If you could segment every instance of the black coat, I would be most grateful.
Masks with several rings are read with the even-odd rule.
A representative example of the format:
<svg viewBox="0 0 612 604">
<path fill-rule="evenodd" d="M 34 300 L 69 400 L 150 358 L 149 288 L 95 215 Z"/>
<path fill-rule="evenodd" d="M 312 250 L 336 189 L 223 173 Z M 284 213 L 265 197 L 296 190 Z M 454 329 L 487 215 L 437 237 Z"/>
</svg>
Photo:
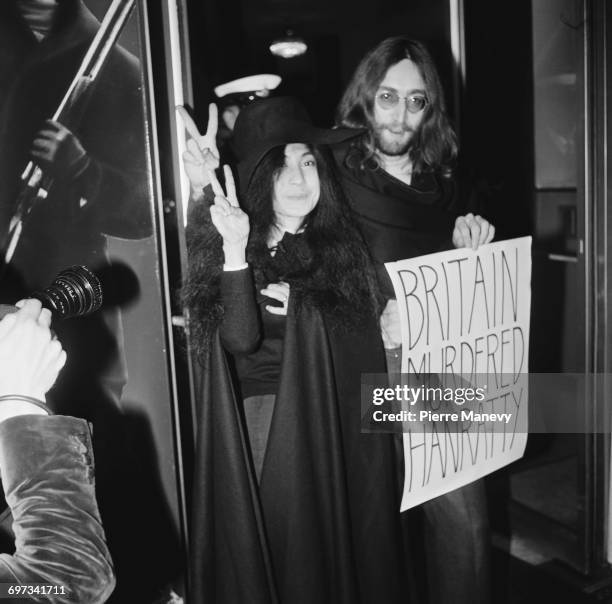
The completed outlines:
<svg viewBox="0 0 612 604">
<path fill-rule="evenodd" d="M 276 602 L 287 604 L 391 604 L 402 601 L 399 508 L 391 435 L 361 434 L 360 372 L 383 372 L 382 350 L 377 326 L 374 320 L 357 334 L 328 329 L 320 313 L 305 306 L 296 317 L 290 304 L 283 351 L 281 374 L 259 492 L 249 461 L 249 449 L 242 421 L 242 406 L 237 399 L 221 345 L 216 337 L 203 375 L 194 490 L 194 511 L 191 533 L 192 601 L 222 604 L 266 604 Z"/>
<path fill-rule="evenodd" d="M 455 180 L 432 173 L 416 176 L 412 186 L 405 185 L 380 169 L 362 167 L 358 153 L 348 142 L 334 147 L 334 154 L 341 178 L 343 188 L 351 204 L 369 250 L 376 264 L 380 282 L 386 297 L 394 297 L 393 287 L 383 263 L 424 255 L 452 248 L 451 239 L 455 219 L 459 210 L 458 190 Z"/>
</svg>

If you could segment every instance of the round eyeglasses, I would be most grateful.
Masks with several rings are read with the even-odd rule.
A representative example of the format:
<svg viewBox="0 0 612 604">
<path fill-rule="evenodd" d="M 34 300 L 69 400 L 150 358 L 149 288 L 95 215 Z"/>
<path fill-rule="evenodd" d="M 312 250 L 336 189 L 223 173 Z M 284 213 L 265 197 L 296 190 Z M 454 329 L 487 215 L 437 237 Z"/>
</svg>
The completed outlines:
<svg viewBox="0 0 612 604">
<path fill-rule="evenodd" d="M 427 106 L 428 100 L 425 96 L 418 94 L 407 96 L 407 97 L 398 95 L 395 91 L 387 90 L 382 90 L 376 94 L 375 99 L 378 105 L 383 109 L 393 109 L 397 106 L 401 98 L 405 100 L 407 110 L 411 113 L 419 113 Z"/>
</svg>

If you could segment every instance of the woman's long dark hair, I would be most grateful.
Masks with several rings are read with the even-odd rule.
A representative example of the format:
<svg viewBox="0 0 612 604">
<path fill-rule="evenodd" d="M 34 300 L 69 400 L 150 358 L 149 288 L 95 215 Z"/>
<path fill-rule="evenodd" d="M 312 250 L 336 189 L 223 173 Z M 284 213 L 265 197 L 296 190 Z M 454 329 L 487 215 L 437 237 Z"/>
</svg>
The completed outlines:
<svg viewBox="0 0 612 604">
<path fill-rule="evenodd" d="M 377 317 L 380 311 L 380 302 L 375 273 L 362 237 L 352 217 L 350 208 L 337 178 L 333 158 L 327 146 L 310 146 L 316 161 L 320 182 L 320 196 L 317 205 L 305 219 L 302 244 L 287 254 L 280 248 L 272 258 L 268 246 L 269 237 L 276 223 L 272 200 L 274 180 L 284 161 L 284 147 L 275 148 L 264 157 L 256 169 L 241 202 L 243 209 L 249 214 L 251 230 L 247 247 L 247 259 L 254 269 L 256 281 L 265 283 L 282 279 L 290 284 L 297 311 L 306 304 L 316 307 L 323 314 L 330 328 L 346 329 L 357 328 L 365 320 Z M 189 274 L 183 289 L 183 301 L 190 310 L 191 337 L 197 347 L 205 346 L 222 317 L 223 310 L 219 295 L 219 284 L 223 261 L 221 239 L 211 223 L 207 204 L 201 204 L 190 218 L 187 232 L 189 255 Z"/>
</svg>

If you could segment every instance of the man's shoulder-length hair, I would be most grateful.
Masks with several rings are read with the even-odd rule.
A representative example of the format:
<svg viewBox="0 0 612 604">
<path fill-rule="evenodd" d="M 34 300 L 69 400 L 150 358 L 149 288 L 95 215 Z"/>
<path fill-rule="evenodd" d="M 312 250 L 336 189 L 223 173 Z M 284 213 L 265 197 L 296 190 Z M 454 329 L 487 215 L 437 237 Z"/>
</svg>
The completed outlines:
<svg viewBox="0 0 612 604">
<path fill-rule="evenodd" d="M 367 132 L 361 138 L 358 143 L 361 148 L 361 166 L 377 165 L 373 134 L 375 96 L 381 83 L 390 67 L 405 59 L 413 61 L 418 68 L 425 83 L 428 103 L 425 109 L 425 116 L 414 138 L 410 151 L 414 172 L 434 172 L 444 175 L 450 175 L 456 159 L 458 149 L 456 136 L 447 116 L 443 91 L 436 67 L 430 54 L 422 43 L 403 36 L 386 38 L 368 53 L 358 66 L 338 106 L 336 121 L 338 125 L 355 128 L 366 128 Z"/>
</svg>

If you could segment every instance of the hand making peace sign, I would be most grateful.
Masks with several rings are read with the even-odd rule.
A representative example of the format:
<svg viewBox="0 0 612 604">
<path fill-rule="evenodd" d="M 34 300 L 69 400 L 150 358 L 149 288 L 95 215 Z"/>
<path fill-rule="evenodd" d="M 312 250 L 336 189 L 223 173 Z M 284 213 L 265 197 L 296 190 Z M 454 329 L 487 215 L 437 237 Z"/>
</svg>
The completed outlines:
<svg viewBox="0 0 612 604">
<path fill-rule="evenodd" d="M 211 219 L 215 227 L 223 239 L 224 248 L 239 246 L 245 250 L 250 230 L 248 215 L 239 207 L 234 179 L 230 166 L 224 165 L 223 167 L 227 192 L 225 194 L 221 185 L 212 171 L 210 173 L 211 185 L 215 194 L 214 203 L 210 208 Z"/>
<path fill-rule="evenodd" d="M 203 188 L 211 182 L 210 173 L 219 168 L 219 153 L 216 142 L 218 126 L 218 112 L 216 104 L 212 103 L 209 106 L 209 118 L 206 133 L 202 136 L 194 121 L 184 107 L 177 105 L 177 110 L 190 137 L 187 141 L 187 149 L 183 154 L 184 166 L 194 194 L 200 196 Z"/>
</svg>

